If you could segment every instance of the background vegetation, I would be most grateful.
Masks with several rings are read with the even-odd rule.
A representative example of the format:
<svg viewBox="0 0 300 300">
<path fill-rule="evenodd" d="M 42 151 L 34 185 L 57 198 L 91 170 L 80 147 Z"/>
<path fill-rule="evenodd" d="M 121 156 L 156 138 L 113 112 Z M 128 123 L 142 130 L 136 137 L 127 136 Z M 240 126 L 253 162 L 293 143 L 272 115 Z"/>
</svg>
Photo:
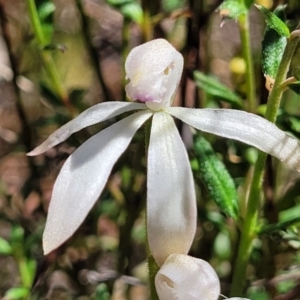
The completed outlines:
<svg viewBox="0 0 300 300">
<path fill-rule="evenodd" d="M 145 198 L 145 147 L 143 131 L 137 133 L 129 148 L 115 166 L 104 193 L 76 234 L 65 244 L 47 256 L 43 256 L 41 241 L 53 184 L 64 161 L 83 141 L 110 124 L 111 120 L 79 132 L 60 145 L 37 157 L 27 157 L 26 153 L 41 142 L 53 131 L 91 105 L 105 101 L 126 101 L 124 90 L 125 78 L 123 67 L 126 56 L 133 47 L 152 38 L 165 37 L 184 55 L 185 68 L 175 105 L 190 107 L 218 107 L 243 109 L 264 115 L 268 95 L 262 70 L 262 43 L 265 27 L 263 16 L 254 5 L 250 10 L 250 39 L 253 56 L 255 81 L 254 104 L 248 102 L 246 65 L 237 21 L 223 22 L 217 10 L 222 0 L 158 0 L 137 2 L 133 0 L 64 0 L 26 0 L 0 0 L 0 230 L 0 296 L 7 299 L 148 299 L 144 216 Z M 260 232 L 255 241 L 247 271 L 247 297 L 257 300 L 274 299 L 279 300 L 300 299 L 300 236 L 299 229 L 300 175 L 295 171 L 288 169 L 276 160 L 267 158 L 262 192 L 264 201 L 258 208 Z M 214 200 L 201 171 L 197 149 L 187 128 L 177 123 L 189 150 L 196 180 L 198 197 L 198 231 L 190 254 L 209 261 L 218 273 L 222 284 L 222 293 L 228 296 L 232 280 L 233 263 L 237 253 L 241 224 L 246 211 L 245 200 L 258 151 L 246 145 L 206 134 L 206 139 L 211 143 L 216 155 L 229 171 L 237 191 L 240 221 L 236 222 L 229 218 Z M 300 139 L 300 97 L 291 89 L 284 93 L 276 124 Z M 296 0 L 255 1 L 271 10 L 281 4 L 286 4 L 287 26 L 293 31 L 300 19 L 300 2 Z M 300 50 L 296 50 L 290 70 L 298 70 Z M 199 77 L 202 73 L 213 76 L 218 82 L 207 82 Z M 235 92 L 232 97 L 227 88 L 219 95 L 220 82 Z M 33 15 L 35 2 L 38 15 Z M 41 24 L 34 24 L 37 19 Z"/>
</svg>

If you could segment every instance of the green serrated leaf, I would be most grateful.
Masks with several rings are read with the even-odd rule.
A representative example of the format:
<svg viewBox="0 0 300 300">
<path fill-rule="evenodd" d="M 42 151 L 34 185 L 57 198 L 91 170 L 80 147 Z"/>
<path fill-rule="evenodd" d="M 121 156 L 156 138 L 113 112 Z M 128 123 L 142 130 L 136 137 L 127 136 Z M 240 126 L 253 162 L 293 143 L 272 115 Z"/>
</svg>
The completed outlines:
<svg viewBox="0 0 300 300">
<path fill-rule="evenodd" d="M 209 142 L 203 137 L 198 134 L 194 136 L 194 148 L 195 156 L 198 161 L 199 165 L 199 174 L 206 186 L 211 197 L 225 214 L 235 219 L 239 218 L 238 217 L 238 208 L 237 195 L 235 185 L 233 180 L 223 163 L 219 159 L 213 150 Z"/>
<path fill-rule="evenodd" d="M 12 252 L 12 248 L 9 243 L 9 242 L 4 239 L 1 236 L 0 239 L 0 255 L 10 255 Z"/>
<path fill-rule="evenodd" d="M 280 63 L 288 40 L 284 37 L 279 35 L 275 30 L 271 29 L 266 29 L 264 37 L 262 44 L 262 66 L 263 72 L 265 76 L 269 76 L 270 78 L 275 79 L 278 69 Z"/>
<path fill-rule="evenodd" d="M 262 13 L 268 26 L 273 29 L 281 36 L 288 37 L 290 36 L 290 32 L 288 27 L 286 25 L 276 14 L 271 12 L 264 7 L 260 5 L 256 5 L 256 6 Z"/>
<path fill-rule="evenodd" d="M 286 37 L 279 34 L 275 29 L 268 25 L 267 26 L 265 31 L 264 38 L 262 44 L 262 66 L 263 72 L 267 80 L 267 86 L 271 87 L 270 85 L 274 82 L 278 69 L 280 63 L 287 43 Z M 285 20 L 285 16 L 284 12 L 285 6 L 281 5 L 275 9 L 273 14 L 284 21 Z"/>
<path fill-rule="evenodd" d="M 207 94 L 217 97 L 217 98 L 229 103 L 238 105 L 240 107 L 242 106 L 242 102 L 239 96 L 233 91 L 226 86 L 221 83 L 216 79 L 210 76 L 206 75 L 201 72 L 197 71 L 193 72 L 195 82 L 198 87 L 203 89 Z"/>
<path fill-rule="evenodd" d="M 224 1 L 219 7 L 219 11 L 222 18 L 222 20 L 227 19 L 231 20 L 232 19 L 236 19 L 241 15 L 246 14 L 248 10 L 244 3 L 241 3 L 241 1 L 231 0 L 226 0 L 228 1 Z"/>
<path fill-rule="evenodd" d="M 16 287 L 8 290 L 5 294 L 5 298 L 9 300 L 13 300 L 24 299 L 28 296 L 29 292 L 29 289 L 21 287 Z"/>
</svg>

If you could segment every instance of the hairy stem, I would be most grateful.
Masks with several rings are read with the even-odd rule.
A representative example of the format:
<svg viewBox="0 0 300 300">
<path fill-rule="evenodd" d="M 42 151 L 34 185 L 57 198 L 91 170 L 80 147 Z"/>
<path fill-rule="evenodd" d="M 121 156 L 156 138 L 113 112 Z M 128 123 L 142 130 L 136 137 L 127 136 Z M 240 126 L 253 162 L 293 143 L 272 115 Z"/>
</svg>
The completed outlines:
<svg viewBox="0 0 300 300">
<path fill-rule="evenodd" d="M 235 264 L 233 274 L 233 280 L 231 290 L 231 296 L 241 296 L 243 292 L 246 276 L 247 267 L 252 249 L 252 243 L 257 234 L 257 221 L 259 208 L 261 204 L 261 196 L 264 166 L 267 154 L 259 151 L 258 157 L 254 167 L 253 178 L 250 186 L 250 190 L 245 217 L 244 224 L 242 229 L 237 258 Z M 288 42 L 281 62 L 278 70 L 273 88 L 270 92 L 267 105 L 266 118 L 273 123 L 275 122 L 283 91 L 281 87 L 282 82 L 285 80 L 290 64 L 292 58 L 299 40 L 299 36 L 296 34 L 292 35 Z"/>
<path fill-rule="evenodd" d="M 241 15 L 238 19 L 239 28 L 241 41 L 242 53 L 244 59 L 246 64 L 246 72 L 245 77 L 246 75 L 247 103 L 247 111 L 255 113 L 257 104 L 256 101 L 256 92 L 254 68 L 250 40 L 250 31 L 249 14 L 244 14 L 246 15 Z"/>
</svg>

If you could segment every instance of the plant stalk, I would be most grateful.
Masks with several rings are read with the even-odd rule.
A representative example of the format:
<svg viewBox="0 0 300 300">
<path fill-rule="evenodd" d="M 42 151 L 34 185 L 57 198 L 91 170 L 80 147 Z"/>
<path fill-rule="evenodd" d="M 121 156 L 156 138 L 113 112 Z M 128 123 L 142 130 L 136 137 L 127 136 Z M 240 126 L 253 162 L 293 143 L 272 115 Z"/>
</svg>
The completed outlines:
<svg viewBox="0 0 300 300">
<path fill-rule="evenodd" d="M 257 105 L 256 100 L 256 90 L 254 72 L 254 66 L 253 62 L 251 46 L 250 41 L 250 29 L 249 14 L 244 14 L 238 17 L 238 21 L 241 41 L 242 53 L 244 59 L 246 64 L 246 71 L 245 78 L 246 76 L 247 102 L 247 110 L 255 114 Z"/>
<path fill-rule="evenodd" d="M 264 167 L 267 154 L 263 152 L 259 151 L 258 157 L 254 167 L 253 177 L 251 182 L 244 223 L 241 234 L 241 238 L 239 244 L 237 258 L 235 262 L 231 292 L 231 296 L 242 296 L 245 284 L 247 267 L 252 249 L 252 243 L 257 234 L 257 223 L 258 213 L 261 202 L 261 195 Z M 292 34 L 290 39 L 289 39 L 286 47 L 276 76 L 274 85 L 269 95 L 267 104 L 266 119 L 273 123 L 275 122 L 283 91 L 281 87 L 282 82 L 286 79 L 290 64 L 292 58 L 299 40 L 299 35 L 295 34 L 295 35 Z"/>
<path fill-rule="evenodd" d="M 40 21 L 36 5 L 34 0 L 27 0 L 28 11 L 33 31 L 40 48 L 40 55 L 42 60 L 43 66 L 48 77 L 55 92 L 59 97 L 64 105 L 69 111 L 73 112 L 74 110 L 69 100 L 68 93 L 66 89 L 62 83 L 59 77 L 59 73 L 58 72 L 52 56 L 50 52 L 42 50 L 43 47 L 47 45 L 47 41 L 43 31 L 42 25 Z"/>
</svg>

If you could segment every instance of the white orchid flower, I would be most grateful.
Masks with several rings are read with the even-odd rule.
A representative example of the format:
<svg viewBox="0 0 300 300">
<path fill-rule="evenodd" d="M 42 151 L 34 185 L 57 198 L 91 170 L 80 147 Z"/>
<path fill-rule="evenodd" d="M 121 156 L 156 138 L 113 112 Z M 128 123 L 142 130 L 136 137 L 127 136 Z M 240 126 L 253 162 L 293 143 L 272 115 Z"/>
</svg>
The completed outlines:
<svg viewBox="0 0 300 300">
<path fill-rule="evenodd" d="M 300 149 L 298 141 L 291 137 L 263 118 L 243 111 L 227 109 L 197 109 L 177 107 L 171 107 L 174 96 L 179 83 L 183 67 L 183 57 L 166 40 L 157 39 L 134 48 L 130 53 L 125 64 L 126 73 L 129 80 L 126 90 L 128 96 L 133 100 L 139 100 L 145 103 L 105 102 L 91 107 L 50 135 L 46 141 L 32 151 L 28 155 L 38 155 L 68 138 L 71 134 L 91 125 L 130 111 L 138 111 L 96 134 L 79 147 L 66 161 L 55 183 L 43 237 L 43 245 L 45 254 L 55 249 L 68 239 L 81 224 L 103 190 L 114 164 L 127 147 L 138 128 L 152 116 L 152 123 L 148 153 L 147 196 L 147 227 L 149 247 L 157 263 L 160 267 L 171 253 L 187 254 L 192 242 L 196 226 L 196 204 L 194 184 L 188 156 L 172 117 L 176 117 L 197 129 L 240 141 L 251 145 L 276 157 L 292 167 L 300 171 Z"/>
</svg>

